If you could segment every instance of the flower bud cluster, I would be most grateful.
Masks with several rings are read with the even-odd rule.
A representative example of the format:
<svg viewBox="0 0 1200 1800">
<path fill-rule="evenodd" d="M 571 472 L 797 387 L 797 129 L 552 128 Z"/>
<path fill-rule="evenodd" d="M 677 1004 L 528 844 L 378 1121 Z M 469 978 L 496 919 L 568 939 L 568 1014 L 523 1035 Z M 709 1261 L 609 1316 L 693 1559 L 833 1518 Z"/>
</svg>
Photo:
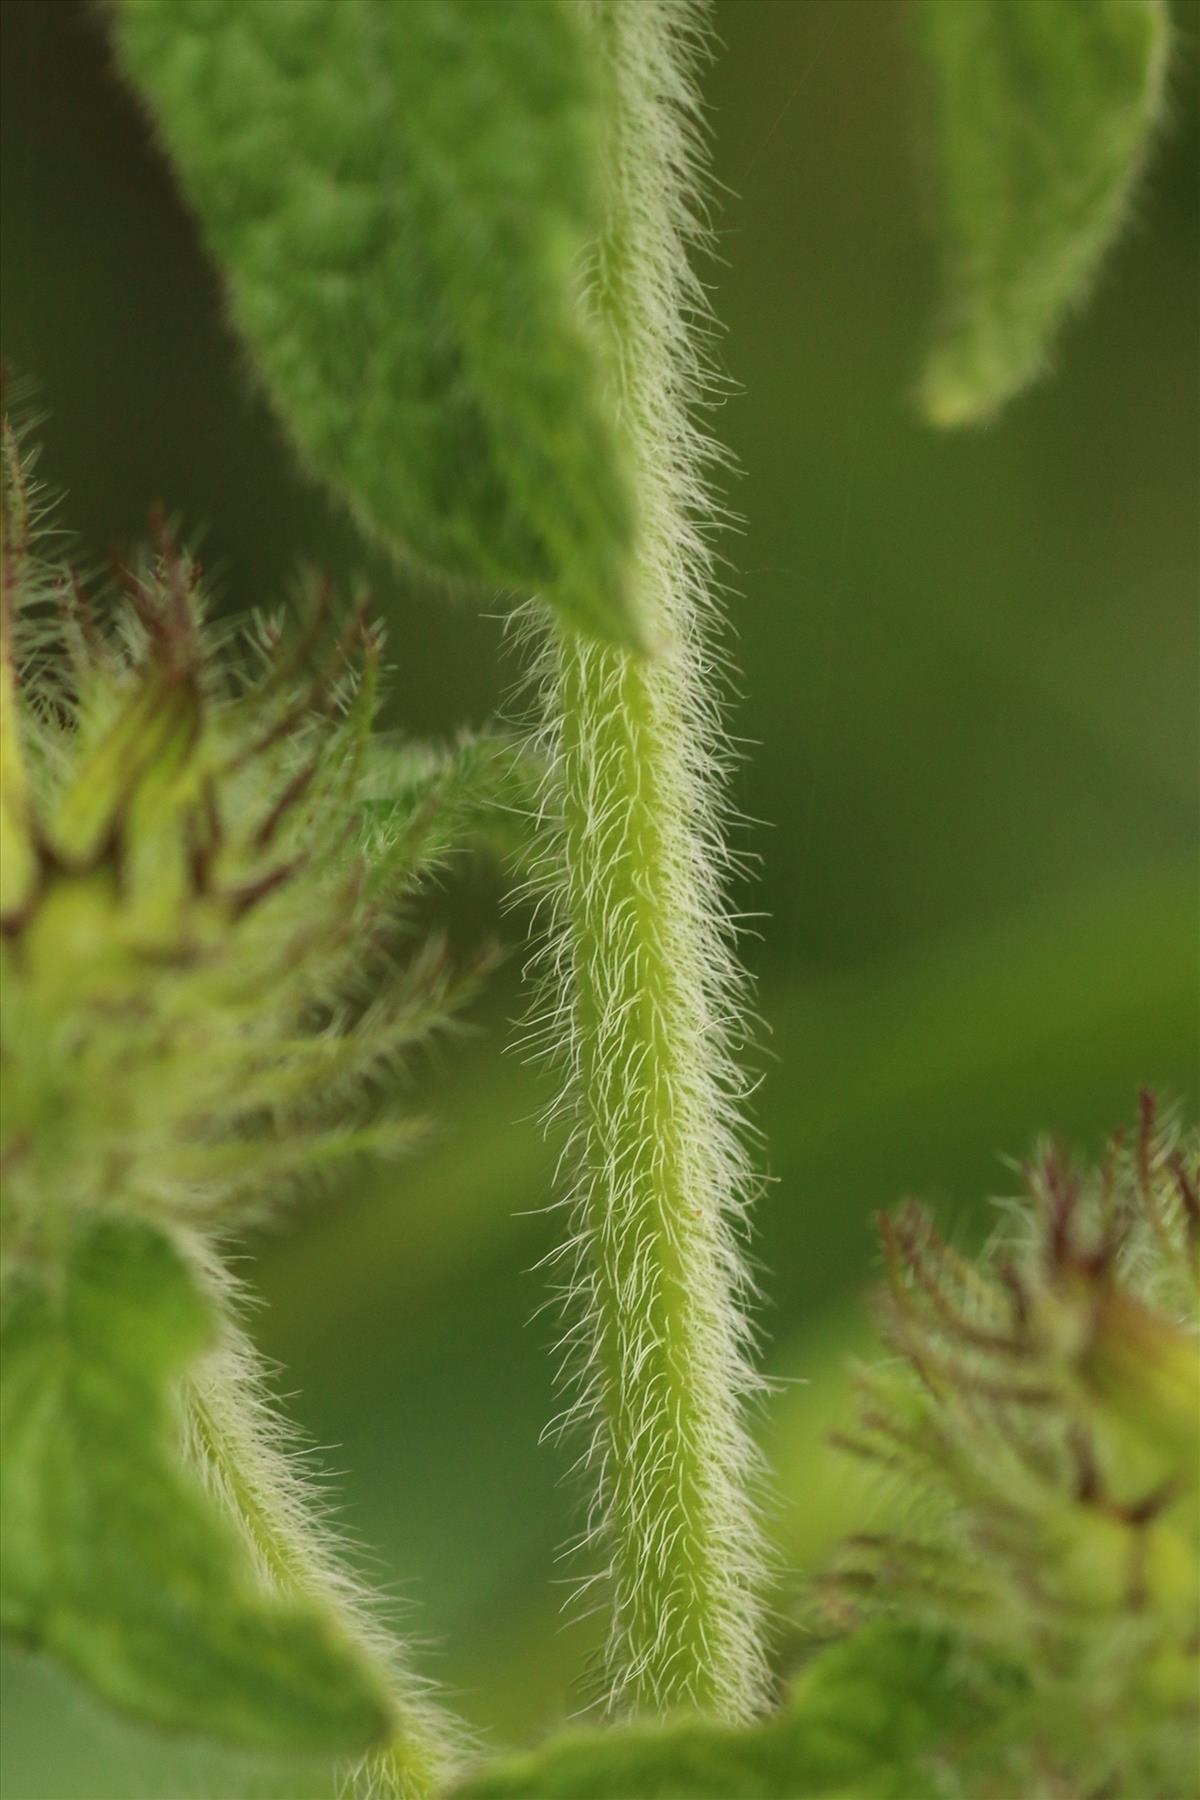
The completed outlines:
<svg viewBox="0 0 1200 1800">
<path fill-rule="evenodd" d="M 1003 1735 L 1015 1760 L 1006 1773 L 1017 1791 L 1071 1796 L 1177 1794 L 1194 1791 L 1200 1666 L 1200 1206 L 1197 1151 L 1144 1093 L 1135 1132 L 1114 1138 L 1099 1169 L 1076 1168 L 1054 1147 L 1044 1147 L 1025 1168 L 1026 1200 L 1011 1207 L 998 1239 L 978 1263 L 957 1254 L 916 1206 L 880 1221 L 889 1282 L 879 1304 L 883 1333 L 898 1360 L 866 1378 L 859 1428 L 841 1441 L 887 1470 L 896 1530 L 852 1539 L 828 1586 L 834 1606 L 902 1613 L 954 1634 L 965 1662 L 1007 1683 Z"/>
<path fill-rule="evenodd" d="M 141 562 L 117 569 L 108 598 L 96 603 L 71 569 L 46 560 L 30 460 L 8 422 L 4 426 L 2 642 L 0 646 L 0 935 L 4 977 L 0 1037 L 5 1095 L 1 1132 L 8 1259 L 51 1259 L 80 1211 L 111 1207 L 222 1228 L 270 1195 L 362 1152 L 391 1152 L 413 1132 L 378 1106 L 379 1074 L 447 1010 L 446 958 L 436 946 L 395 962 L 402 898 L 446 835 L 432 827 L 430 795 L 382 832 L 361 800 L 381 647 L 360 606 L 340 621 L 327 587 L 310 589 L 304 621 L 292 630 L 262 618 L 234 644 L 206 618 L 201 570 L 160 520 Z"/>
</svg>

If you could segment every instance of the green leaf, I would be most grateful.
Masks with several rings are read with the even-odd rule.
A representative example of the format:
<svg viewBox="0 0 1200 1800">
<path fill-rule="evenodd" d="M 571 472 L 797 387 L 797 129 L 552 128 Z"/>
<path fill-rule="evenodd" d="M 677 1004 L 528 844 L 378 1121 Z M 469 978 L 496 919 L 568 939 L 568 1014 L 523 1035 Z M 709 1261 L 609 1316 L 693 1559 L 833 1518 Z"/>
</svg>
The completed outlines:
<svg viewBox="0 0 1200 1800">
<path fill-rule="evenodd" d="M 1055 332 L 1085 293 L 1107 248 L 1120 230 L 1163 98 L 1168 25 L 1164 0 L 922 0 L 918 19 L 933 73 L 946 271 L 943 330 L 922 377 L 921 402 L 930 421 L 947 427 L 986 420 L 1044 371 Z"/>
<path fill-rule="evenodd" d="M 540 594 L 574 624 L 629 644 L 641 638 L 625 573 L 633 534 L 630 493 L 612 408 L 605 404 L 601 348 L 580 304 L 581 265 L 598 228 L 601 99 L 582 22 L 568 1 L 376 0 L 123 0 L 117 34 L 124 65 L 147 99 L 213 252 L 228 280 L 231 309 L 279 412 L 311 467 L 345 494 L 361 522 L 414 561 L 470 583 Z"/>
<path fill-rule="evenodd" d="M 785 1713 L 758 1726 L 740 1730 L 693 1720 L 637 1729 L 577 1731 L 552 1742 L 540 1753 L 518 1759 L 474 1779 L 459 1791 L 458 1800 L 631 1800 L 798 1800 L 913 1800 L 934 1792 L 925 1761 L 938 1745 L 985 1722 L 986 1710 L 956 1682 L 950 1640 L 897 1625 L 872 1624 L 817 1654 L 800 1675 Z"/>
<path fill-rule="evenodd" d="M 245 1543 L 179 1456 L 175 1388 L 186 1367 L 211 1341 L 211 1314 L 179 1254 L 159 1232 L 139 1221 L 107 1219 L 83 1234 L 55 1278 L 15 1276 L 2 1329 L 3 1481 L 0 1490 L 1 1612 L 4 1628 L 57 1656 L 105 1699 L 147 1720 L 256 1747 L 337 1755 L 359 1753 L 387 1736 L 390 1706 L 379 1676 L 313 1601 L 277 1595 L 258 1577 Z"/>
</svg>

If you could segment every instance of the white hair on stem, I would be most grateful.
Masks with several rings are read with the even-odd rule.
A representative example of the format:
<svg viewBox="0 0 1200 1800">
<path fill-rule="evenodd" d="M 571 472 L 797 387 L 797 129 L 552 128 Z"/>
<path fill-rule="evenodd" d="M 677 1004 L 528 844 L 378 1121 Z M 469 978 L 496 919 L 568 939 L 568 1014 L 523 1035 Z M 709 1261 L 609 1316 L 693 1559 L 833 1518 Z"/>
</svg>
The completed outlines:
<svg viewBox="0 0 1200 1800">
<path fill-rule="evenodd" d="M 187 1457 L 237 1524 L 258 1565 L 263 1580 L 282 1591 L 308 1596 L 324 1605 L 348 1635 L 384 1673 L 391 1696 L 392 1726 L 388 1743 L 345 1771 L 338 1793 L 349 1800 L 432 1800 L 463 1772 L 473 1752 L 466 1730 L 434 1700 L 432 1683 L 411 1669 L 407 1647 L 400 1645 L 379 1620 L 377 1602 L 349 1570 L 321 1488 L 296 1453 L 294 1434 L 271 1405 L 260 1353 L 234 1319 L 241 1296 L 237 1284 L 208 1245 L 189 1232 L 185 1246 L 203 1284 L 219 1303 L 220 1338 L 186 1385 L 183 1416 Z"/>
<path fill-rule="evenodd" d="M 549 1004 L 538 1031 L 566 1062 L 570 1227 L 563 1350 L 574 1398 L 559 1424 L 582 1426 L 594 1498 L 584 1538 L 613 1604 L 604 1671 L 608 1711 L 621 1715 L 694 1708 L 732 1721 L 752 1715 L 764 1702 L 763 1559 L 754 1495 L 760 1471 L 744 1417 L 748 1397 L 763 1386 L 752 1365 L 745 1304 L 750 1284 L 739 1244 L 756 1184 L 740 1111 L 746 1083 L 733 1058 L 743 1032 L 744 994 L 723 887 L 731 860 L 723 836 L 728 745 L 721 722 L 722 670 L 710 623 L 711 561 L 703 526 L 714 514 L 703 471 L 715 454 L 692 419 L 712 383 L 702 350 L 709 313 L 688 252 L 705 233 L 696 208 L 704 153 L 694 73 L 704 53 L 705 8 L 691 0 L 581 0 L 608 86 L 606 227 L 584 280 L 585 300 L 609 362 L 615 405 L 625 432 L 641 526 L 634 577 L 654 648 L 643 658 L 559 628 L 542 657 L 543 735 L 555 843 L 539 884 L 550 910 Z"/>
</svg>

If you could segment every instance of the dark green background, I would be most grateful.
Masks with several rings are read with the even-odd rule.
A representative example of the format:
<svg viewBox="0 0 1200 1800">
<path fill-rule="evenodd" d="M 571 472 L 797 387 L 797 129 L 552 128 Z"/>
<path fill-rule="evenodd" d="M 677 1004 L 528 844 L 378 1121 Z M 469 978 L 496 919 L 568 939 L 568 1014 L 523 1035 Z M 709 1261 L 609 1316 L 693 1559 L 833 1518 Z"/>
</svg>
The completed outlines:
<svg viewBox="0 0 1200 1800">
<path fill-rule="evenodd" d="M 910 398 L 934 297 L 924 96 L 904 5 L 873 0 L 743 0 L 717 9 L 721 48 L 709 77 L 722 259 L 709 270 L 731 392 L 712 424 L 742 465 L 727 498 L 744 522 L 724 540 L 740 686 L 730 725 L 746 749 L 736 785 L 738 845 L 760 863 L 736 894 L 762 1015 L 758 1109 L 773 1177 L 758 1213 L 765 1359 L 782 1384 L 761 1425 L 777 1471 L 781 1607 L 866 1499 L 821 1438 L 846 1401 L 845 1356 L 869 1339 L 861 1301 L 873 1264 L 871 1209 L 911 1191 L 931 1198 L 954 1233 L 968 1240 L 1013 1179 L 1001 1160 L 1048 1126 L 1087 1149 L 1130 1113 L 1139 1080 L 1191 1106 L 1196 1101 L 1197 541 L 1197 9 L 1181 5 L 1171 114 L 1127 237 L 1061 349 L 1057 375 L 987 434 L 940 439 L 917 423 Z M 552 1161 L 534 1118 L 553 1090 L 515 1051 L 519 952 L 463 1037 L 413 1074 L 416 1101 L 437 1123 L 427 1151 L 250 1251 L 265 1304 L 253 1320 L 292 1414 L 315 1443 L 365 1573 L 407 1628 L 430 1640 L 425 1665 L 496 1742 L 525 1740 L 571 1707 L 595 1630 L 559 1620 L 568 1570 L 556 1555 L 579 1518 L 564 1451 L 537 1441 L 553 1406 L 539 1258 L 553 1245 Z M 518 671 L 498 622 L 422 594 L 378 564 L 295 468 L 223 327 L 219 289 L 135 106 L 111 75 L 97 14 L 67 0 L 4 0 L 3 19 L 3 347 L 10 364 L 38 382 L 46 479 L 65 489 L 84 562 L 137 535 L 155 498 L 204 531 L 204 554 L 233 610 L 278 597 L 301 561 L 370 580 L 389 625 L 394 723 L 437 736 L 501 710 Z M 178 1792 L 249 1793 L 249 1778 L 198 1749 L 147 1739 L 104 1718 L 52 1671 L 11 1655 L 4 1661 L 3 1800 L 163 1800 Z M 528 921 L 498 913 L 499 881 L 478 869 L 456 884 L 458 928 L 519 936 Z"/>
</svg>

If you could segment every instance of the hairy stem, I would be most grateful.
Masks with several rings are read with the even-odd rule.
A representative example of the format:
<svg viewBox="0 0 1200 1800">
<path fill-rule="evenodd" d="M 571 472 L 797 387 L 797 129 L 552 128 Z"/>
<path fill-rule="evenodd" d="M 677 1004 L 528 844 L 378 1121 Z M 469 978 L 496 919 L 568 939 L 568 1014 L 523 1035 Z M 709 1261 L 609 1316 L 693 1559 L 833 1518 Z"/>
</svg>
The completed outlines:
<svg viewBox="0 0 1200 1800">
<path fill-rule="evenodd" d="M 266 1401 L 256 1353 L 241 1333 L 227 1323 L 222 1348 L 208 1359 L 187 1393 L 186 1419 L 192 1457 L 238 1522 L 259 1561 L 265 1579 L 281 1589 L 302 1592 L 325 1601 L 345 1631 L 385 1668 L 392 1695 L 393 1723 L 388 1744 L 364 1760 L 355 1775 L 354 1790 L 363 1800 L 433 1800 L 460 1769 L 463 1760 L 452 1722 L 435 1706 L 424 1683 L 406 1667 L 399 1648 L 370 1614 L 369 1603 L 341 1564 L 336 1543 L 321 1519 L 319 1507 L 283 1441 L 283 1430 Z"/>
<path fill-rule="evenodd" d="M 738 1133 L 738 1077 L 730 1056 L 737 1025 L 738 980 L 724 918 L 721 819 L 723 750 L 707 627 L 707 555 L 694 521 L 705 500 L 700 470 L 707 451 L 689 418 L 704 378 L 693 344 L 704 301 L 687 263 L 699 145 L 690 67 L 697 55 L 698 10 L 686 0 L 594 0 L 587 10 L 610 84 L 607 224 L 587 291 L 609 353 L 616 403 L 634 463 L 641 520 L 636 579 L 656 650 L 645 659 L 562 632 L 550 684 L 551 735 L 563 806 L 556 951 L 561 1013 L 572 1046 L 569 1093 L 576 1178 L 571 1340 L 582 1381 L 572 1413 L 589 1421 L 598 1498 L 591 1534 L 607 1554 L 614 1602 L 606 1671 L 612 1711 L 637 1713 L 690 1706 L 731 1718 L 748 1716 L 762 1699 L 759 1551 L 750 1487 L 754 1461 L 741 1413 L 751 1387 L 737 1226 L 752 1183 Z"/>
</svg>

